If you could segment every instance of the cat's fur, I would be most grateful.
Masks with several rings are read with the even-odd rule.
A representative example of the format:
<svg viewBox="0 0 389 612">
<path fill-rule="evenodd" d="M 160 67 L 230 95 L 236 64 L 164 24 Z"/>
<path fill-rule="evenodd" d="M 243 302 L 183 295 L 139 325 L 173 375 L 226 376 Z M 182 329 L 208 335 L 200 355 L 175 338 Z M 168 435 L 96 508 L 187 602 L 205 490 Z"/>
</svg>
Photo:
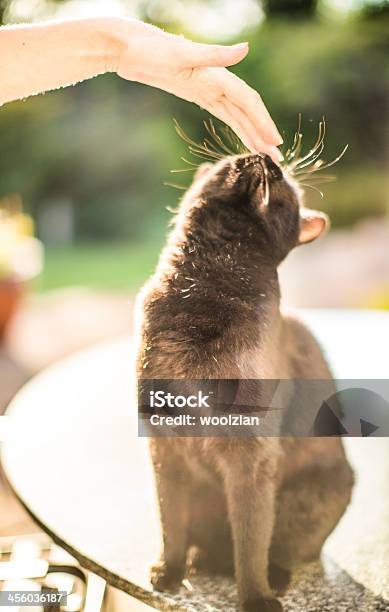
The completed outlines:
<svg viewBox="0 0 389 612">
<path fill-rule="evenodd" d="M 277 266 L 294 246 L 314 239 L 325 227 L 325 216 L 303 208 L 298 188 L 267 156 L 239 155 L 202 169 L 183 199 L 170 237 L 155 274 L 142 291 L 138 305 L 141 316 L 137 374 L 139 378 L 235 379 L 330 378 L 331 374 L 319 346 L 308 330 L 298 320 L 281 315 Z M 158 489 L 164 544 L 162 563 L 153 570 L 152 583 L 160 590 L 176 587 L 184 576 L 189 547 L 198 546 L 203 567 L 209 571 L 235 571 L 241 609 L 246 611 L 283 610 L 274 593 L 287 587 L 291 570 L 298 562 L 316 559 L 326 538 L 334 528 L 349 503 L 353 479 L 340 438 L 155 438 L 150 441 Z M 266 176 L 268 181 L 269 199 L 265 202 Z"/>
</svg>

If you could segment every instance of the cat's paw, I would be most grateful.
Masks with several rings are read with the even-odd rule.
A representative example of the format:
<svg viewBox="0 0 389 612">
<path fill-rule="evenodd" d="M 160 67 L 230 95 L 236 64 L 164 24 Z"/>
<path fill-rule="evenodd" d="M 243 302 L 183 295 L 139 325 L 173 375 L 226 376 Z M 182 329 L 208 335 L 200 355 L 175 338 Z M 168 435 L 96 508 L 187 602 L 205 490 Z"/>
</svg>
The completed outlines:
<svg viewBox="0 0 389 612">
<path fill-rule="evenodd" d="M 180 567 L 169 567 L 163 562 L 152 567 L 151 572 L 151 577 L 150 579 L 151 583 L 156 590 L 163 591 L 169 591 L 174 592 L 179 588 L 184 577 L 185 569 Z"/>
<path fill-rule="evenodd" d="M 283 610 L 282 604 L 275 598 L 259 598 L 247 601 L 246 601 L 242 607 L 243 612 L 282 612 Z"/>
<path fill-rule="evenodd" d="M 280 596 L 284 595 L 290 583 L 291 579 L 291 572 L 276 565 L 270 564 L 269 569 L 269 582 L 272 589 L 276 594 Z"/>
</svg>

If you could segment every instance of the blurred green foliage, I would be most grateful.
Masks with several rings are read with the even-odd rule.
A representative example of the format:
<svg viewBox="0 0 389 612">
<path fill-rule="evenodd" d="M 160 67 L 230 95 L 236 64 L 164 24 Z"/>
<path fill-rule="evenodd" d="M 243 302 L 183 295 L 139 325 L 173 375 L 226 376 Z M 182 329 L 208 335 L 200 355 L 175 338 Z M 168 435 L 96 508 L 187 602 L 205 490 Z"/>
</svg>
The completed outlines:
<svg viewBox="0 0 389 612">
<path fill-rule="evenodd" d="M 167 181 L 188 182 L 191 174 L 171 175 L 169 170 L 185 166 L 179 157 L 186 154 L 186 146 L 175 133 L 172 118 L 176 117 L 185 130 L 197 139 L 204 135 L 202 123 L 207 113 L 163 92 L 107 75 L 67 89 L 7 105 L 0 109 L 0 196 L 9 192 L 21 192 L 27 209 L 39 220 L 44 211 L 60 198 L 67 198 L 74 206 L 76 241 L 133 241 L 156 253 L 160 246 L 169 217 L 166 206 L 174 206 L 181 194 L 163 184 Z M 264 7 L 269 15 L 261 24 L 240 34 L 239 38 L 249 40 L 251 49 L 248 58 L 233 70 L 261 93 L 287 143 L 291 142 L 297 122 L 298 113 L 302 112 L 304 141 L 307 151 L 314 140 L 318 122 L 324 114 L 327 122 L 326 159 L 334 158 L 347 142 L 350 150 L 335 169 L 339 181 L 325 187 L 325 200 L 321 203 L 316 193 L 307 193 L 308 205 L 325 208 L 330 214 L 334 225 L 350 225 L 364 216 L 383 214 L 387 208 L 388 98 L 388 12 L 380 8 L 380 19 L 376 18 L 377 11 L 366 10 L 349 19 L 326 16 L 316 9 L 316 1 L 284 3 L 268 0 Z M 90 263 L 99 275 L 114 268 L 115 249 L 109 258 L 107 250 L 96 249 Z M 48 288 L 56 284 L 52 274 L 54 259 L 48 262 L 44 284 Z M 83 254 L 79 250 L 73 264 L 83 270 L 87 248 Z M 56 260 L 57 270 L 61 269 L 64 254 L 58 251 Z M 168 29 L 182 31 L 182 25 L 168 23 Z M 307 10 L 292 10 L 293 6 L 305 4 Z M 113 267 L 103 267 L 104 255 Z M 191 36 L 190 24 L 186 24 L 186 35 Z M 131 265 L 128 274 L 136 274 L 135 267 Z M 146 10 L 149 2 L 145 0 L 142 7 Z M 140 248 L 138 260 L 144 257 Z"/>
<path fill-rule="evenodd" d="M 136 242 L 113 242 L 85 243 L 62 247 L 48 247 L 46 255 L 46 265 L 41 276 L 35 283 L 36 288 L 42 291 L 50 290 L 68 286 L 82 285 L 99 289 L 119 289 L 135 291 L 143 284 L 145 279 L 153 272 L 157 261 L 158 253 L 162 245 L 162 239 L 160 242 L 148 241 L 140 243 Z"/>
</svg>

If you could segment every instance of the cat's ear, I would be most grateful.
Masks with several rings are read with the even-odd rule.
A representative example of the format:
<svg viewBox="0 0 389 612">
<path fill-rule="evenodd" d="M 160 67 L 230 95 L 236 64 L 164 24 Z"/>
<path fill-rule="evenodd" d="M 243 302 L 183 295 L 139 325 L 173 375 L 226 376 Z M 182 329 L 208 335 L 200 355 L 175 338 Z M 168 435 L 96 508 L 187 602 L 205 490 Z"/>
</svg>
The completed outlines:
<svg viewBox="0 0 389 612">
<path fill-rule="evenodd" d="M 198 167 L 195 172 L 194 177 L 194 182 L 204 177 L 209 171 L 213 166 L 213 164 L 209 163 L 203 163 L 198 166 Z"/>
<path fill-rule="evenodd" d="M 300 212 L 300 229 L 298 241 L 298 245 L 305 244 L 311 242 L 317 238 L 328 229 L 330 223 L 327 215 L 321 212 L 301 207 Z"/>
</svg>

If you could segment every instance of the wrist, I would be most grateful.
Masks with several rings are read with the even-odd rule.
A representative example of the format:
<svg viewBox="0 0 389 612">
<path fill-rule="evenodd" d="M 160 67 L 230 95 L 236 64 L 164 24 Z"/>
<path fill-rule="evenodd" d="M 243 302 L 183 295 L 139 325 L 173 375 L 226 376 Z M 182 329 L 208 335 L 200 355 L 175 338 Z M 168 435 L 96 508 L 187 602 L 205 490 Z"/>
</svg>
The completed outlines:
<svg viewBox="0 0 389 612">
<path fill-rule="evenodd" d="M 98 17 L 79 21 L 83 29 L 83 39 L 84 55 L 93 65 L 93 69 L 96 74 L 101 74 L 109 72 L 117 72 L 120 61 L 121 54 L 127 45 L 126 41 L 131 35 L 131 19 L 116 17 Z"/>
<path fill-rule="evenodd" d="M 112 17 L 104 20 L 104 43 L 106 72 L 113 72 L 118 73 L 123 56 L 125 56 L 125 65 L 127 73 L 132 70 L 138 71 L 147 58 L 147 50 L 150 40 L 154 40 L 157 38 L 166 38 L 172 36 L 155 26 L 135 19 L 123 17 Z"/>
<path fill-rule="evenodd" d="M 116 72 L 120 61 L 120 57 L 124 46 L 122 35 L 123 25 L 121 18 L 111 17 L 104 17 L 91 20 L 90 24 L 91 32 L 90 48 L 95 50 L 94 54 L 97 59 L 100 73 Z"/>
<path fill-rule="evenodd" d="M 139 63 L 139 59 L 136 48 L 136 42 L 138 38 L 145 35 L 145 29 L 154 27 L 139 21 L 130 18 L 120 17 L 111 17 L 103 19 L 99 25 L 100 39 L 100 45 L 102 53 L 101 60 L 104 66 L 104 72 L 113 72 L 117 74 L 123 52 L 127 54 L 127 61 L 133 64 Z"/>
</svg>

